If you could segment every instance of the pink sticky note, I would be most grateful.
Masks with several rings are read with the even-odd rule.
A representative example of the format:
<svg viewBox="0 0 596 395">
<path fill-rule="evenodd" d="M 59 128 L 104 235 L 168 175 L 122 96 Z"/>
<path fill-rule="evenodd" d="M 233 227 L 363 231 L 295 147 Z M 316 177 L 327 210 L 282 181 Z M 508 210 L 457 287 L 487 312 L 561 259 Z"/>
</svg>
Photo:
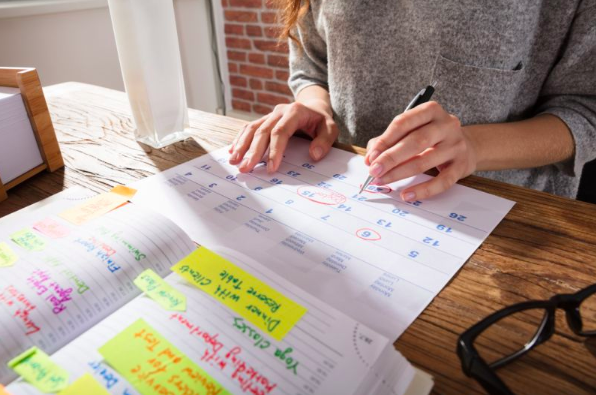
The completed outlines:
<svg viewBox="0 0 596 395">
<path fill-rule="evenodd" d="M 65 226 L 55 220 L 47 218 L 41 221 L 40 221 L 33 225 L 34 229 L 51 238 L 54 239 L 65 237 L 70 233 L 70 230 Z"/>
</svg>

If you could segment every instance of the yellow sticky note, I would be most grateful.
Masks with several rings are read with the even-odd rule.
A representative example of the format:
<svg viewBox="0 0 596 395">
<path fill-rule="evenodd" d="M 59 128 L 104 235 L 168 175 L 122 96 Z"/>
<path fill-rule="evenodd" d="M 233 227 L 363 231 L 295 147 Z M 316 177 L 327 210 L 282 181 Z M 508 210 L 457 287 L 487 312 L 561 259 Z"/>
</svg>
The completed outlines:
<svg viewBox="0 0 596 395">
<path fill-rule="evenodd" d="M 136 194 L 137 190 L 132 188 L 120 185 L 116 186 L 116 187 L 112 188 L 110 192 L 118 194 L 127 198 L 127 199 L 131 199 Z"/>
<path fill-rule="evenodd" d="M 46 240 L 41 237 L 29 229 L 23 229 L 19 231 L 11 234 L 10 236 L 12 240 L 21 247 L 29 251 L 41 251 L 45 249 L 47 244 Z"/>
<path fill-rule="evenodd" d="M 5 389 L 5 388 L 1 383 L 0 385 L 0 395 L 10 395 Z"/>
<path fill-rule="evenodd" d="M 81 394 L 90 395 L 109 395 L 109 392 L 100 384 L 88 373 L 86 373 L 78 379 L 71 385 L 67 388 L 61 391 L 58 395 L 83 395 Z"/>
<path fill-rule="evenodd" d="M 226 395 L 230 393 L 214 379 L 143 320 L 139 319 L 134 323 L 102 346 L 99 350 L 105 361 L 120 373 L 139 392 L 146 395 L 194 393 L 199 394 Z"/>
<path fill-rule="evenodd" d="M 42 392 L 47 393 L 52 393 L 60 391 L 68 386 L 69 373 L 54 363 L 47 354 L 36 347 L 32 347 L 10 361 L 6 364 L 24 379 Z"/>
<path fill-rule="evenodd" d="M 108 192 L 97 195 L 85 201 L 85 202 L 69 209 L 61 213 L 59 216 L 76 225 L 80 225 L 99 217 L 124 204 L 128 201 L 128 197 L 116 193 Z"/>
<path fill-rule="evenodd" d="M 5 267 L 14 265 L 14 264 L 18 259 L 18 257 L 6 242 L 0 242 L 0 267 Z"/>
<path fill-rule="evenodd" d="M 237 266 L 206 248 L 201 247 L 190 254 L 175 265 L 171 269 L 199 288 L 207 293 L 270 335 L 277 340 L 282 340 L 308 310 Z"/>
<path fill-rule="evenodd" d="M 165 310 L 182 311 L 186 311 L 186 297 L 180 292 L 174 289 L 171 285 L 166 282 L 156 273 L 150 269 L 146 269 L 134 280 L 134 284 L 148 296 L 160 304 Z"/>
</svg>

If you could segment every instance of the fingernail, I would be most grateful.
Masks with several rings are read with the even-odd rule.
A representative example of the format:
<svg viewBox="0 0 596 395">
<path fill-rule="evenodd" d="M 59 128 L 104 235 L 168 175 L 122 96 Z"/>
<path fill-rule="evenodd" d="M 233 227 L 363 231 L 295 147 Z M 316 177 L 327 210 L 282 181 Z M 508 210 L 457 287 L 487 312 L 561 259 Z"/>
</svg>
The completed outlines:
<svg viewBox="0 0 596 395">
<path fill-rule="evenodd" d="M 416 199 L 416 194 L 413 192 L 408 192 L 404 194 L 402 194 L 402 199 L 405 201 L 412 201 Z"/>
<path fill-rule="evenodd" d="M 377 178 L 374 178 L 369 185 L 377 185 L 375 186 L 384 185 L 381 183 L 381 179 Z"/>
<path fill-rule="evenodd" d="M 370 174 L 374 176 L 378 176 L 382 173 L 383 169 L 383 168 L 382 164 L 376 163 L 371 167 Z"/>
<path fill-rule="evenodd" d="M 236 152 L 232 154 L 230 158 L 230 162 L 234 162 L 237 161 L 239 155 L 238 152 Z"/>
<path fill-rule="evenodd" d="M 238 167 L 242 168 L 243 167 L 247 166 L 249 162 L 249 158 L 247 158 L 245 157 L 242 161 Z"/>
<path fill-rule="evenodd" d="M 315 147 L 313 150 L 313 157 L 315 160 L 319 160 L 321 157 L 323 153 L 323 149 L 320 147 Z"/>
<path fill-rule="evenodd" d="M 376 150 L 375 150 L 371 152 L 368 158 L 369 160 L 369 162 L 373 162 L 380 154 L 380 151 Z"/>
<path fill-rule="evenodd" d="M 274 164 L 273 160 L 269 160 L 267 166 L 267 171 L 270 175 L 271 174 L 274 172 L 273 169 Z"/>
</svg>

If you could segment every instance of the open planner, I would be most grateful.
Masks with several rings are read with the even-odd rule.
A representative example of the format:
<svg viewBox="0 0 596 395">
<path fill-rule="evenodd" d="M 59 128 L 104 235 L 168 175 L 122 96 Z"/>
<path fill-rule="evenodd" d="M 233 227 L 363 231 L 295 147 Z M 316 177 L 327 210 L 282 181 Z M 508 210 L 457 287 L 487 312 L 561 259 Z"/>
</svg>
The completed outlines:
<svg viewBox="0 0 596 395">
<path fill-rule="evenodd" d="M 387 186 L 372 186 L 359 195 L 359 183 L 368 175 L 362 157 L 335 149 L 320 163 L 310 163 L 305 140 L 292 138 L 278 173 L 270 175 L 261 164 L 249 174 L 241 174 L 228 163 L 227 149 L 221 149 L 133 184 L 137 194 L 124 197 L 112 192 L 96 196 L 81 188 L 71 189 L 0 220 L 0 382 L 10 394 L 224 394 L 427 394 L 433 385 L 430 376 L 417 370 L 393 347 L 393 343 L 435 297 L 512 207 L 513 202 L 458 185 L 436 198 L 410 203 L 399 200 L 400 189 L 429 177 L 422 175 Z"/>
<path fill-rule="evenodd" d="M 199 258 L 215 267 L 224 260 L 234 264 L 226 270 L 245 282 L 260 281 L 261 287 L 251 283 L 255 290 L 273 289 L 280 292 L 281 309 L 290 304 L 301 306 L 303 313 L 285 335 L 260 329 L 247 313 L 233 311 L 215 297 L 193 285 L 197 270 L 172 272 L 171 268 L 191 254 L 202 250 L 173 222 L 153 211 L 127 204 L 77 227 L 59 215 L 91 199 L 91 193 L 76 187 L 0 220 L 0 381 L 10 394 L 60 393 L 57 388 L 92 381 L 102 393 L 121 394 L 373 394 L 403 394 L 416 382 L 414 369 L 393 347 L 389 339 L 320 301 L 271 271 L 247 255 L 222 247 L 207 251 L 214 260 Z M 184 308 L 167 309 L 141 293 L 135 282 L 148 268 L 185 298 Z M 49 361 L 21 360 L 36 374 L 33 380 L 20 379 L 6 364 L 33 346 L 49 355 Z M 432 384 L 426 377 L 417 384 L 426 394 Z M 214 276 L 210 279 L 220 286 L 237 284 Z M 85 386 L 83 391 L 69 393 L 89 394 L 92 387 Z M 249 273 L 245 278 L 233 270 Z M 62 373 L 53 372 L 52 365 Z M 179 273 L 195 276 L 186 278 Z"/>
</svg>

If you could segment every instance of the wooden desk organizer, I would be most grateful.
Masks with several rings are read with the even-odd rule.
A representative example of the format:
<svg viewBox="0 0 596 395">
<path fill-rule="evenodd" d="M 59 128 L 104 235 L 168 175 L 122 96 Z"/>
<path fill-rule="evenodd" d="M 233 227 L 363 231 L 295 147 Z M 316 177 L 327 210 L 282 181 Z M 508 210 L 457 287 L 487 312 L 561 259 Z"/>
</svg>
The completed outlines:
<svg viewBox="0 0 596 395">
<path fill-rule="evenodd" d="M 19 88 L 26 108 L 43 162 L 42 164 L 31 169 L 16 178 L 5 184 L 0 180 L 0 201 L 4 200 L 8 197 L 6 191 L 44 170 L 52 172 L 64 166 L 63 160 L 50 116 L 37 71 L 33 68 L 0 68 L 0 86 L 8 87 Z"/>
</svg>

